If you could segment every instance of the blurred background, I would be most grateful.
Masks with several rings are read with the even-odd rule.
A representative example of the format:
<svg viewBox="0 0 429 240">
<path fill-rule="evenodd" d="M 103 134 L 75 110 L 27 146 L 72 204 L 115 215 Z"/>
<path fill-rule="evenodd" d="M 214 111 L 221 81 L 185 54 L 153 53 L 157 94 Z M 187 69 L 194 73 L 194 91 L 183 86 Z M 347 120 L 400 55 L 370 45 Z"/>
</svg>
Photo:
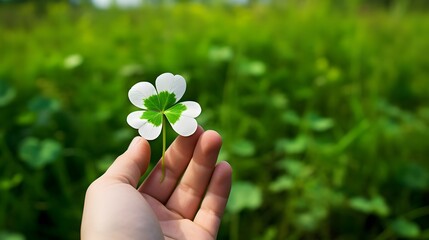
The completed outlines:
<svg viewBox="0 0 429 240">
<path fill-rule="evenodd" d="M 204 110 L 198 121 L 204 128 L 220 131 L 224 141 L 221 158 L 230 162 L 234 170 L 233 188 L 218 239 L 244 239 L 429 239 L 429 33 L 429 2 L 424 0 L 228 0 L 208 1 L 90 0 L 50 1 L 0 0 L 0 240 L 44 239 L 78 239 L 84 196 L 87 186 L 105 171 L 114 159 L 125 150 L 137 132 L 126 125 L 126 115 L 136 109 L 128 100 L 127 91 L 138 81 L 154 82 L 157 76 L 165 72 L 183 75 L 189 84 L 183 100 L 197 100 Z M 161 141 L 152 141 L 152 165 L 161 155 Z M 172 142 L 176 135 L 170 128 L 168 142 Z"/>
</svg>

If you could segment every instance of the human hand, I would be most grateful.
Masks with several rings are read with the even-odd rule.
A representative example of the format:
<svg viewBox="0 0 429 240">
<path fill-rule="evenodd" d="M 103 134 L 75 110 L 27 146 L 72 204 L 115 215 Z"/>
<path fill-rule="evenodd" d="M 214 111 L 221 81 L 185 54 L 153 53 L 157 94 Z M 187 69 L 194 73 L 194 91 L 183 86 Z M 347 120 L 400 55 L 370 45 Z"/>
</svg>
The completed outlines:
<svg viewBox="0 0 429 240">
<path fill-rule="evenodd" d="M 140 178 L 147 169 L 150 159 L 150 147 L 147 141 L 140 137 L 134 138 L 126 152 L 117 158 L 104 175 L 99 178 L 90 185 L 86 194 L 81 230 L 81 238 L 85 240 L 90 239 L 196 239 L 200 240 L 211 239 L 216 239 L 221 219 L 230 192 L 232 169 L 227 162 L 216 163 L 221 144 L 221 137 L 214 131 L 204 131 L 199 127 L 194 135 L 187 137 L 178 137 L 170 146 L 165 155 L 165 162 L 166 174 L 165 179 L 161 182 L 161 165 L 159 161 L 145 181 L 136 189 Z"/>
</svg>

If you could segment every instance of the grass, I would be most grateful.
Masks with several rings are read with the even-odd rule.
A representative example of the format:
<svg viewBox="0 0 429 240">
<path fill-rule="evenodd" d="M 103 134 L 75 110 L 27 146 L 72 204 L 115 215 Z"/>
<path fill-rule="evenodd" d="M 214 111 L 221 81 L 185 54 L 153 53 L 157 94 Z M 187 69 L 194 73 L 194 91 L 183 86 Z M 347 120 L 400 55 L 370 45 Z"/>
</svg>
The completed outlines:
<svg viewBox="0 0 429 240">
<path fill-rule="evenodd" d="M 138 81 L 153 81 L 159 74 L 167 71 L 183 75 L 188 81 L 187 99 L 195 99 L 202 105 L 203 113 L 198 119 L 203 128 L 219 130 L 225 142 L 220 157 L 228 160 L 234 168 L 234 187 L 218 239 L 367 239 L 393 239 L 403 237 L 425 238 L 429 234 L 427 203 L 429 184 L 428 148 L 426 143 L 429 136 L 429 84 L 427 80 L 429 61 L 425 54 L 429 40 L 429 15 L 423 10 L 408 10 L 399 1 L 390 8 L 367 7 L 356 2 L 340 5 L 327 1 L 291 2 L 285 6 L 255 5 L 251 7 L 212 6 L 195 4 L 179 4 L 173 7 L 148 6 L 140 9 L 103 11 L 87 8 L 74 8 L 64 4 L 51 4 L 42 9 L 31 4 L 5 5 L 0 8 L 0 159 L 0 236 L 10 236 L 13 232 L 30 239 L 75 239 L 79 237 L 79 226 L 85 189 L 126 147 L 136 132 L 127 126 L 125 118 L 133 109 L 126 96 L 128 89 Z M 162 142 L 157 140 L 151 144 L 153 149 L 161 150 Z M 175 137 L 170 130 L 167 143 Z M 154 154 L 152 163 L 162 156 Z"/>
</svg>

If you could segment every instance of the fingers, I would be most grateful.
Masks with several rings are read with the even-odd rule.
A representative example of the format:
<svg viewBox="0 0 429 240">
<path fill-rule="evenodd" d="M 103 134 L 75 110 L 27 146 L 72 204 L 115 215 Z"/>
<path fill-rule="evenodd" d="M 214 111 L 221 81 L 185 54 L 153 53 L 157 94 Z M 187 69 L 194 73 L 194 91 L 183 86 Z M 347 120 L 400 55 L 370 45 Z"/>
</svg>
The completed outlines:
<svg viewBox="0 0 429 240">
<path fill-rule="evenodd" d="M 201 201 L 208 186 L 214 169 L 222 142 L 220 135 L 214 131 L 206 131 L 201 136 L 195 148 L 193 156 L 180 182 L 169 199 L 166 205 L 167 208 L 179 214 L 184 218 L 189 219 L 193 219 L 201 203 Z"/>
<path fill-rule="evenodd" d="M 140 137 L 135 137 L 132 141 L 127 150 L 115 160 L 113 164 L 109 168 L 103 176 L 103 177 L 112 178 L 121 182 L 130 184 L 135 187 L 136 187 L 142 174 L 146 171 L 147 167 L 150 160 L 150 147 L 148 142 L 144 138 Z"/>
<path fill-rule="evenodd" d="M 178 136 L 165 153 L 165 177 L 162 183 L 160 182 L 162 173 L 161 170 L 161 162 L 160 160 L 148 177 L 139 189 L 143 193 L 149 195 L 162 203 L 166 203 L 172 193 L 183 173 L 187 167 L 192 156 L 199 138 L 203 132 L 203 128 L 199 127 L 193 135 L 186 137 Z"/>
<path fill-rule="evenodd" d="M 226 206 L 231 187 L 232 169 L 230 165 L 226 162 L 220 162 L 216 167 L 213 174 L 212 178 L 208 187 L 207 192 L 195 217 L 194 222 L 199 225 L 206 230 L 216 239 L 216 237 L 224 210 Z"/>
</svg>

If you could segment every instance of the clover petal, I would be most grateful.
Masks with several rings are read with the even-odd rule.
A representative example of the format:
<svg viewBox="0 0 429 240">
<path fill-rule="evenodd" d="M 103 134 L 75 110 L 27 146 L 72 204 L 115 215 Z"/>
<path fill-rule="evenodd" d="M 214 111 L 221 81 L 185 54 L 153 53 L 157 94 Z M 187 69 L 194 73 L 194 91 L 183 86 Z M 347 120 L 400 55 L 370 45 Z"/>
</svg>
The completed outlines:
<svg viewBox="0 0 429 240">
<path fill-rule="evenodd" d="M 200 115 L 202 110 L 200 105 L 196 102 L 192 101 L 187 101 L 179 103 L 182 104 L 186 107 L 186 111 L 185 109 L 182 113 L 183 117 L 184 116 L 195 118 L 199 116 Z"/>
<path fill-rule="evenodd" d="M 133 111 L 135 112 L 131 112 L 127 117 L 127 122 L 132 128 L 137 129 L 138 129 L 144 125 L 147 121 L 146 119 L 142 119 L 140 118 L 143 114 L 146 111 Z"/>
<path fill-rule="evenodd" d="M 192 135 L 196 131 L 198 126 L 197 122 L 194 118 L 185 116 L 182 115 L 175 123 L 170 123 L 173 129 L 180 135 L 186 137 Z"/>
<path fill-rule="evenodd" d="M 161 183 L 165 176 L 165 164 L 164 164 L 166 144 L 166 120 L 169 122 L 175 132 L 182 136 L 186 137 L 194 134 L 197 129 L 198 124 L 195 118 L 201 114 L 201 107 L 197 102 L 189 101 L 178 103 L 186 89 L 186 81 L 182 76 L 169 73 L 164 73 L 157 77 L 155 83 L 156 89 L 151 83 L 145 82 L 140 82 L 134 85 L 128 92 L 128 96 L 133 105 L 134 105 L 144 110 L 131 112 L 127 117 L 127 123 L 132 127 L 138 130 L 139 134 L 144 138 L 148 140 L 153 140 L 159 136 L 162 130 L 162 142 L 163 146 L 161 162 L 162 175 L 161 176 Z"/>
<path fill-rule="evenodd" d="M 137 111 L 130 113 L 127 117 L 127 123 L 132 127 L 136 129 L 138 129 L 139 134 L 144 138 L 148 140 L 152 140 L 157 138 L 160 134 L 162 128 L 162 124 L 156 126 L 155 124 L 151 122 L 153 120 L 149 119 L 143 119 L 142 116 L 146 113 L 150 113 L 150 111 Z"/>
<path fill-rule="evenodd" d="M 143 109 L 147 109 L 147 106 L 145 106 L 145 100 L 152 96 L 157 94 L 155 87 L 150 83 L 148 82 L 140 82 L 132 86 L 128 93 L 128 96 L 132 104 L 138 107 Z"/>
<path fill-rule="evenodd" d="M 196 102 L 190 101 L 180 102 L 168 109 L 164 113 L 172 127 L 179 135 L 184 136 L 189 136 L 193 134 L 196 130 L 198 125 L 196 120 L 194 119 L 201 113 L 201 109 L 200 105 Z"/>
<path fill-rule="evenodd" d="M 184 78 L 182 76 L 178 75 L 174 75 L 171 73 L 164 73 L 157 77 L 157 78 L 155 82 L 157 92 L 160 93 L 166 91 L 170 93 L 173 93 L 175 98 L 175 103 L 177 103 L 181 98 L 183 96 L 186 89 L 186 82 Z"/>
<path fill-rule="evenodd" d="M 138 129 L 139 134 L 144 138 L 147 140 L 153 140 L 157 138 L 160 134 L 162 129 L 162 125 L 156 126 L 149 122 L 148 122 Z"/>
</svg>

